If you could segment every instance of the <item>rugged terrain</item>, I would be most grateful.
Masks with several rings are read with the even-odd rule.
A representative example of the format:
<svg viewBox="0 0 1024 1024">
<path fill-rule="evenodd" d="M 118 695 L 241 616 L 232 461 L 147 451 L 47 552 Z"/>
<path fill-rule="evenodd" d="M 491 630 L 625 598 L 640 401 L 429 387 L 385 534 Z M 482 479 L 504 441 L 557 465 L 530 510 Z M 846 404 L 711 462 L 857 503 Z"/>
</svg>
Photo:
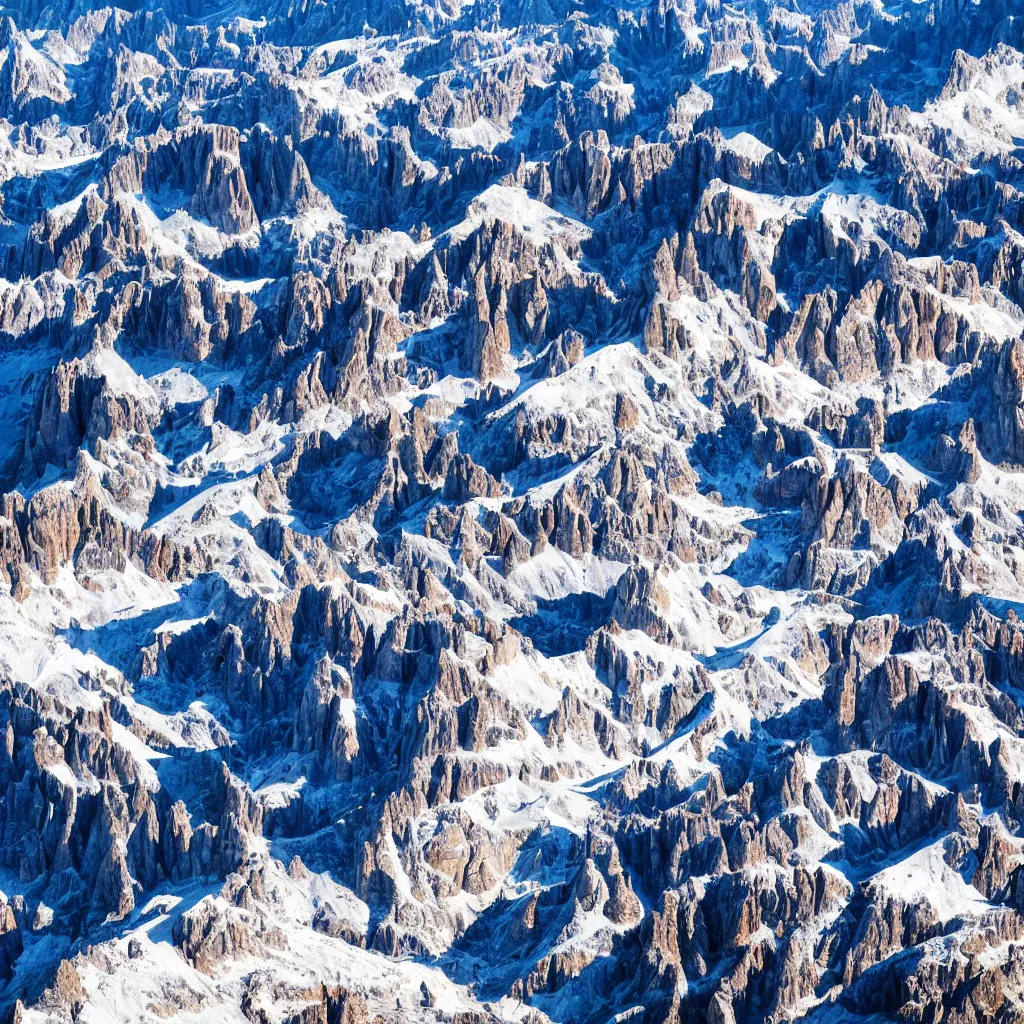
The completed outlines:
<svg viewBox="0 0 1024 1024">
<path fill-rule="evenodd" d="M 0 14 L 0 1020 L 61 1022 L 723 1024 L 758 1021 L 1024 1023 L 1024 417 L 1024 8 L 1018 0 L 747 0 L 476 0 L 169 1 L 127 9 L 13 0 Z"/>
</svg>

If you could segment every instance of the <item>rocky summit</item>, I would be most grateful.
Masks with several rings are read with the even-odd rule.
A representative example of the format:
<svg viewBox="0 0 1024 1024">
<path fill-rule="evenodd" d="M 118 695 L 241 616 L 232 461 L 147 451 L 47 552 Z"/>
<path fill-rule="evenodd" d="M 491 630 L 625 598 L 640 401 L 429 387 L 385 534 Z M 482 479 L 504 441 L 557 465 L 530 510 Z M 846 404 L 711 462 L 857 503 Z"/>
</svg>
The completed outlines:
<svg viewBox="0 0 1024 1024">
<path fill-rule="evenodd" d="M 1024 2 L 1020 0 L 125 0 L 3 0 L 0 36 L 0 1020 L 18 1024 L 772 1024 L 1024 1024 L 1024 437 Z"/>
</svg>

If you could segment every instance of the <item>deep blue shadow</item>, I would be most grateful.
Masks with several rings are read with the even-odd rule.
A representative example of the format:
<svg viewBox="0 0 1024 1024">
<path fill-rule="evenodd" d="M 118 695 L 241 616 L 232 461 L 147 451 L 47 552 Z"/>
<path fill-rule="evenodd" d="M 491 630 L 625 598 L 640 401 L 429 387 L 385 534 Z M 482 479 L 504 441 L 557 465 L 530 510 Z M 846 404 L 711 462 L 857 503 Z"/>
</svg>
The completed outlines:
<svg viewBox="0 0 1024 1024">
<path fill-rule="evenodd" d="M 535 647 L 548 657 L 555 657 L 583 650 L 589 636 L 609 619 L 614 601 L 614 589 L 603 596 L 590 593 L 572 594 L 557 600 L 536 599 L 537 610 L 534 614 L 509 620 L 512 626 L 531 639 Z"/>
</svg>

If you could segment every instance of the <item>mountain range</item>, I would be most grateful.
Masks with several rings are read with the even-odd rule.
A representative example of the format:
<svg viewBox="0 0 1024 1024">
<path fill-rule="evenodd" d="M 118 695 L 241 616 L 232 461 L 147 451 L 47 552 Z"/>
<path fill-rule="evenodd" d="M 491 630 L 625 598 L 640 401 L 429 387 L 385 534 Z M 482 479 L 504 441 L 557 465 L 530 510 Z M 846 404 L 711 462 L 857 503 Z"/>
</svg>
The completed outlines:
<svg viewBox="0 0 1024 1024">
<path fill-rule="evenodd" d="M 1024 1024 L 1024 5 L 1009 0 L 215 0 L 4 1 L 0 31 L 0 1019 L 17 1024 L 779 1024 Z"/>
</svg>

